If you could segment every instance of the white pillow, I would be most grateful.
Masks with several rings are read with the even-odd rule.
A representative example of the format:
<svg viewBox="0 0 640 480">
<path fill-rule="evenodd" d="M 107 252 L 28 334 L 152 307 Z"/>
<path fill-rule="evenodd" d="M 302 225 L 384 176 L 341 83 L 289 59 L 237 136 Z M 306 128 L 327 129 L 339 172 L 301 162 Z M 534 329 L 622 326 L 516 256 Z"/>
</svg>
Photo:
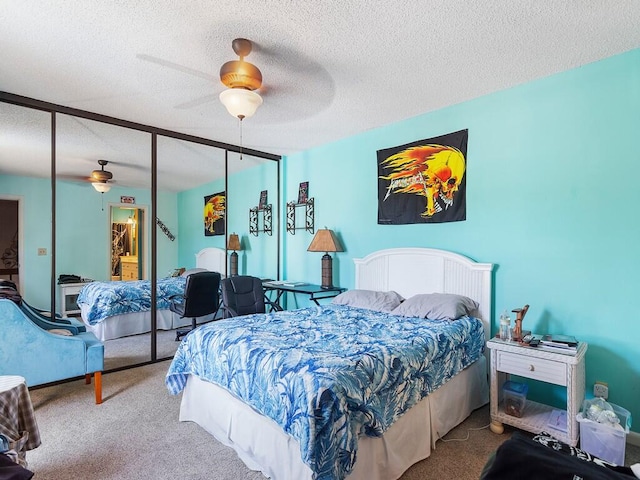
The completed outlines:
<svg viewBox="0 0 640 480">
<path fill-rule="evenodd" d="M 403 297 L 394 291 L 385 292 L 368 290 L 359 290 L 349 290 L 340 294 L 333 299 L 332 304 L 345 305 L 384 312 L 390 312 L 403 302 Z"/>
<path fill-rule="evenodd" d="M 410 317 L 428 318 L 434 320 L 454 320 L 465 315 L 470 315 L 478 309 L 478 303 L 470 298 L 461 295 L 438 293 L 431 294 L 418 294 L 406 300 L 391 312 L 392 314 Z"/>
</svg>

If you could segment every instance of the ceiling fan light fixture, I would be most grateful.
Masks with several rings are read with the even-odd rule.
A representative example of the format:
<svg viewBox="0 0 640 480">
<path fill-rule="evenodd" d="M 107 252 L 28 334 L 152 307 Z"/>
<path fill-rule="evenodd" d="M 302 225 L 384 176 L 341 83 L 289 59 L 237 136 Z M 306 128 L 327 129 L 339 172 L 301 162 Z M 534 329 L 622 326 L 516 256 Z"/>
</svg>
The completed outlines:
<svg viewBox="0 0 640 480">
<path fill-rule="evenodd" d="M 219 98 L 221 102 L 232 116 L 237 117 L 241 119 L 248 118 L 254 115 L 257 109 L 263 102 L 262 98 L 257 92 L 241 88 L 230 88 L 220 93 Z"/>
<path fill-rule="evenodd" d="M 220 78 L 222 83 L 229 88 L 244 88 L 250 90 L 255 90 L 260 88 L 262 84 L 262 75 L 259 69 L 251 63 L 240 60 L 226 62 L 220 69 Z"/>
<path fill-rule="evenodd" d="M 111 185 L 105 182 L 92 182 L 92 184 L 95 190 L 101 193 L 106 193 L 111 189 Z"/>
<path fill-rule="evenodd" d="M 241 120 L 253 116 L 258 108 L 263 102 L 261 96 L 255 91 L 262 86 L 262 75 L 259 68 L 243 59 L 252 52 L 252 41 L 242 38 L 235 38 L 232 43 L 233 50 L 239 56 L 239 60 L 229 61 L 222 65 L 220 72 L 220 80 L 228 89 L 220 93 L 219 99 L 231 115 Z"/>
<path fill-rule="evenodd" d="M 113 178 L 113 176 L 111 172 L 104 170 L 104 167 L 108 164 L 107 160 L 100 159 L 98 162 L 101 167 L 101 170 L 93 170 L 91 174 L 91 178 L 98 182 L 103 183 Z"/>
</svg>

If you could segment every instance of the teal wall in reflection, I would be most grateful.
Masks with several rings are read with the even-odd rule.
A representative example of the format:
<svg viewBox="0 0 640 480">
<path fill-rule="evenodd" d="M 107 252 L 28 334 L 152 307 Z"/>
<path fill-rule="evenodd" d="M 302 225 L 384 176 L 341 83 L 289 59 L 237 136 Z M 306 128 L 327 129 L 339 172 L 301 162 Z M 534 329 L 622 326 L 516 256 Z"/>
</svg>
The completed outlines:
<svg viewBox="0 0 640 480">
<path fill-rule="evenodd" d="M 35 306 L 48 309 L 50 304 L 51 243 L 51 188 L 49 179 L 44 179 L 4 175 L 0 175 L 0 195 L 19 196 L 22 205 L 24 240 L 22 247 L 21 279 L 28 279 L 28 282 L 23 283 L 21 292 L 26 299 Z M 37 255 L 38 248 L 47 248 L 47 255 L 41 256 Z"/>
<path fill-rule="evenodd" d="M 277 275 L 278 222 L 277 217 L 277 161 L 264 161 L 258 165 L 230 175 L 228 181 L 227 209 L 228 221 L 228 233 L 237 233 L 240 237 L 242 249 L 239 253 L 239 274 L 273 278 Z M 190 268 L 195 267 L 195 254 L 203 248 L 210 247 L 225 248 L 225 236 L 205 236 L 203 219 L 204 197 L 216 193 L 224 191 L 224 180 L 219 180 L 178 194 L 177 206 L 179 213 L 179 249 L 178 262 L 181 267 Z M 268 202 L 272 204 L 272 223 L 273 233 L 269 235 L 261 231 L 255 236 L 249 234 L 249 210 L 259 205 L 260 193 L 265 189 L 268 193 Z M 264 230 L 264 214 L 260 211 L 258 228 Z"/>
<path fill-rule="evenodd" d="M 109 280 L 110 231 L 109 204 L 119 204 L 122 195 L 135 197 L 137 207 L 146 207 L 149 214 L 146 223 L 146 249 L 150 253 L 150 191 L 143 189 L 133 189 L 114 186 L 105 194 L 97 193 L 91 185 L 68 182 L 58 182 L 56 190 L 57 199 L 56 218 L 56 278 L 63 273 L 104 281 Z M 50 305 L 51 254 L 51 193 L 50 180 L 28 177 L 0 175 L 0 195 L 20 196 L 23 207 L 23 237 L 24 241 L 21 266 L 22 294 L 29 303 L 45 309 Z M 177 241 L 172 242 L 158 230 L 158 277 L 164 276 L 177 265 L 178 253 Z M 176 194 L 158 191 L 158 211 L 162 212 L 163 222 L 177 231 L 177 206 Z M 47 248 L 47 255 L 38 256 L 38 248 Z"/>
<path fill-rule="evenodd" d="M 225 235 L 205 236 L 204 221 L 204 197 L 224 191 L 224 178 L 186 191 L 180 192 L 177 196 L 177 208 L 180 213 L 178 220 L 178 228 L 179 246 L 178 261 L 179 267 L 190 268 L 195 267 L 195 255 L 203 248 L 210 247 L 225 248 Z"/>
</svg>

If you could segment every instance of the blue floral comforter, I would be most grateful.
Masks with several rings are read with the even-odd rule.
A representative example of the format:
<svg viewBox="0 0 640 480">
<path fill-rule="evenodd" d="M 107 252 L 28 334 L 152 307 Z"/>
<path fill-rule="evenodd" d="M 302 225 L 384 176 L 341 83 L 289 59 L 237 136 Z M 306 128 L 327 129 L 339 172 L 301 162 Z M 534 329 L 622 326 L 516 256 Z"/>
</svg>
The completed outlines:
<svg viewBox="0 0 640 480">
<path fill-rule="evenodd" d="M 180 345 L 166 376 L 166 384 L 171 394 L 177 394 L 184 388 L 188 375 L 194 375 L 227 389 L 262 414 L 271 418 L 300 443 L 302 458 L 319 480 L 342 479 L 350 472 L 356 459 L 357 443 L 359 434 L 379 436 L 402 414 L 457 373 L 478 359 L 484 350 L 484 335 L 481 320 L 465 317 L 454 321 L 437 321 L 399 316 L 341 305 L 326 306 L 232 318 L 202 326 L 189 334 Z"/>
<path fill-rule="evenodd" d="M 149 280 L 131 281 L 93 282 L 89 283 L 83 287 L 79 294 L 77 301 L 78 305 L 85 305 L 89 307 L 84 312 L 87 318 L 82 317 L 90 324 L 94 325 L 111 316 L 136 312 L 149 311 L 151 304 L 151 288 Z M 169 296 L 184 293 L 186 278 L 182 277 L 168 277 L 157 280 L 157 288 L 156 301 L 158 309 L 169 309 Z"/>
</svg>

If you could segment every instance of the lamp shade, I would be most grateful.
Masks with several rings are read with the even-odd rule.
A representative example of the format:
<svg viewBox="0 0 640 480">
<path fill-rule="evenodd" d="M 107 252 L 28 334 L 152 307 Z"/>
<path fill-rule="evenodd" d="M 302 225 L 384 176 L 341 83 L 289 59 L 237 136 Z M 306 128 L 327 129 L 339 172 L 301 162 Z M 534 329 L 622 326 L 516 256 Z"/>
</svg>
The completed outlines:
<svg viewBox="0 0 640 480">
<path fill-rule="evenodd" d="M 108 192 L 111 188 L 111 185 L 105 182 L 93 182 L 92 184 L 96 191 L 101 192 L 99 193 L 104 193 Z"/>
<path fill-rule="evenodd" d="M 308 252 L 342 252 L 343 250 L 333 231 L 329 229 L 318 229 L 311 243 L 308 248 Z"/>
<path fill-rule="evenodd" d="M 254 115 L 257 109 L 263 102 L 263 101 L 259 94 L 253 91 L 242 88 L 230 88 L 220 93 L 219 98 L 222 103 L 230 114 L 241 119 L 250 117 Z"/>
<path fill-rule="evenodd" d="M 237 234 L 233 233 L 229 235 L 227 247 L 228 250 L 232 250 L 236 251 L 241 250 L 241 246 L 240 242 L 239 237 Z"/>
</svg>

